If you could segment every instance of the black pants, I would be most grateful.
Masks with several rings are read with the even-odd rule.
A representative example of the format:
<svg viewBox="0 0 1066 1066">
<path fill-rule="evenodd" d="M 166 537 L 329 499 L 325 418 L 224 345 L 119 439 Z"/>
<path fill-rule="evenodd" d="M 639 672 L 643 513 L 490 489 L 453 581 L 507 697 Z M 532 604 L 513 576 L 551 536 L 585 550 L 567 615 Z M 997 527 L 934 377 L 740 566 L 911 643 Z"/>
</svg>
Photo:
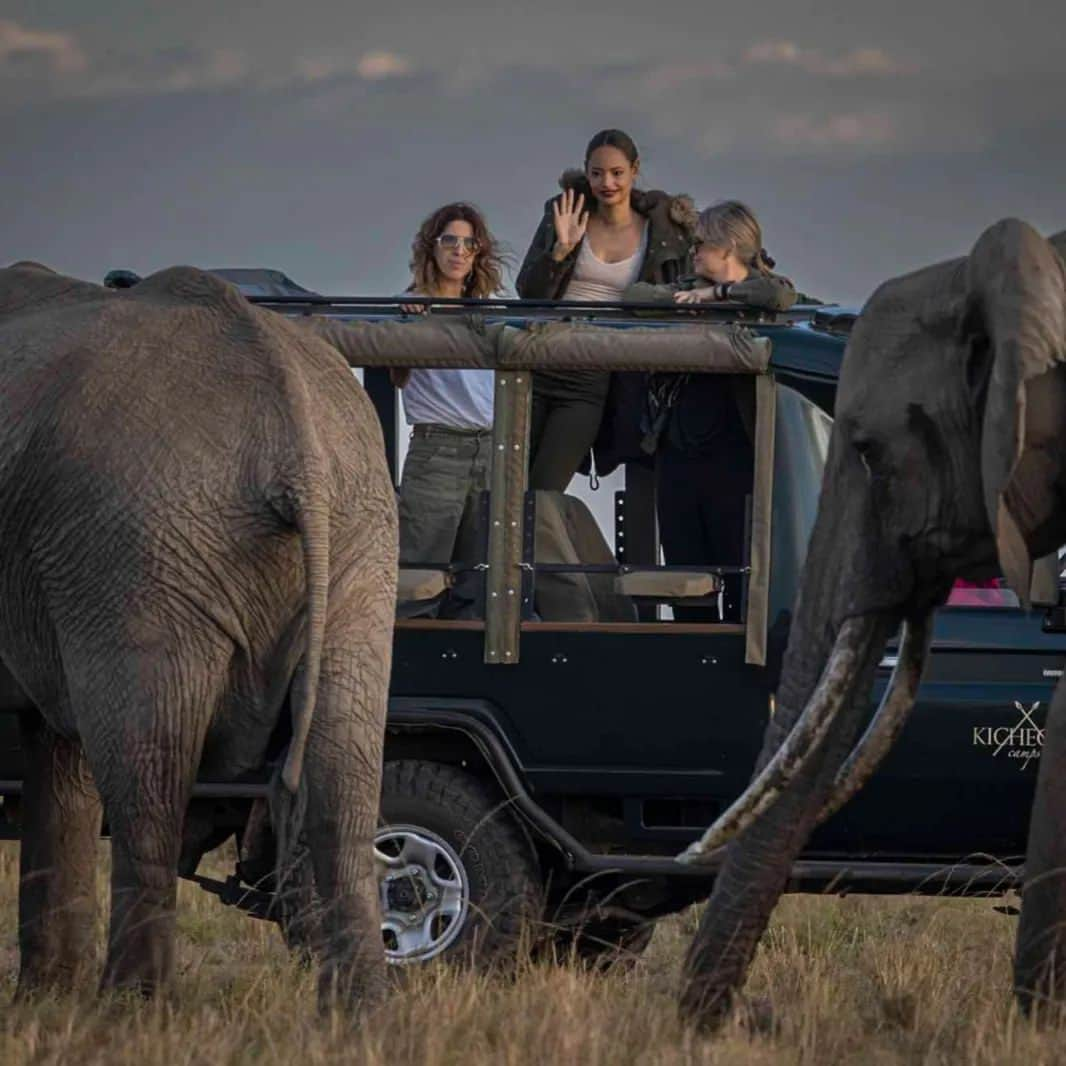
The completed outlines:
<svg viewBox="0 0 1066 1066">
<path fill-rule="evenodd" d="M 610 375 L 604 372 L 575 371 L 571 372 L 534 372 L 531 418 L 529 487 L 534 490 L 565 491 L 570 481 L 590 451 L 598 433 L 604 412 Z"/>
<path fill-rule="evenodd" d="M 752 491 L 753 455 L 750 443 L 746 439 L 716 448 L 714 456 L 690 456 L 666 443 L 660 450 L 657 459 L 657 512 L 665 560 L 668 565 L 742 565 L 745 554 L 744 537 L 747 495 Z M 711 606 L 673 607 L 676 620 L 697 622 L 740 621 L 743 582 L 740 574 L 724 576 L 724 617 L 720 619 L 717 608 Z"/>
</svg>

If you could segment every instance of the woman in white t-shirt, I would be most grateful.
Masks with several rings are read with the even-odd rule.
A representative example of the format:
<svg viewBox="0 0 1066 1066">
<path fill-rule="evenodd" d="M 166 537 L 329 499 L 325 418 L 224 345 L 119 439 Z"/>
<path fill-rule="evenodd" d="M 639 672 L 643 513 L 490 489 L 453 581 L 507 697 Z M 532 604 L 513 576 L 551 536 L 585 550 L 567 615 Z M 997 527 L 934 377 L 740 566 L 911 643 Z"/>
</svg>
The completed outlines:
<svg viewBox="0 0 1066 1066">
<path fill-rule="evenodd" d="M 490 485 L 494 377 L 492 371 L 471 369 L 417 369 L 393 372 L 393 380 L 401 388 L 406 421 L 413 428 L 399 488 L 400 558 L 402 563 L 443 564 L 474 559 L 478 495 Z M 439 297 L 490 297 L 502 288 L 502 255 L 480 212 L 468 203 L 452 203 L 438 209 L 423 222 L 412 245 L 412 295 Z"/>
</svg>

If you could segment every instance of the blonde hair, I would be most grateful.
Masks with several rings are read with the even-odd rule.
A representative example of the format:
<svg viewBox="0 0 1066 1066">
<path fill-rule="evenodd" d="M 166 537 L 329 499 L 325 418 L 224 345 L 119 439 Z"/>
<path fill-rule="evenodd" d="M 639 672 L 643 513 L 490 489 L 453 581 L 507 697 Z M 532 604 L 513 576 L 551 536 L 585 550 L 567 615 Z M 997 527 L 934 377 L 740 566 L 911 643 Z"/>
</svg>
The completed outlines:
<svg viewBox="0 0 1066 1066">
<path fill-rule="evenodd" d="M 695 229 L 695 238 L 698 242 L 709 244 L 717 248 L 732 249 L 743 263 L 755 272 L 766 275 L 771 272 L 774 262 L 767 254 L 764 248 L 761 227 L 753 212 L 743 203 L 733 200 L 718 202 L 700 213 Z"/>
<path fill-rule="evenodd" d="M 442 206 L 424 220 L 413 242 L 411 266 L 413 278 L 412 289 L 433 295 L 439 283 L 439 273 L 434 255 L 436 237 L 441 235 L 449 223 L 456 221 L 466 221 L 472 228 L 477 249 L 472 259 L 471 270 L 463 284 L 463 297 L 489 297 L 501 291 L 505 256 L 498 243 L 489 230 L 481 213 L 472 204 L 457 202 Z"/>
</svg>

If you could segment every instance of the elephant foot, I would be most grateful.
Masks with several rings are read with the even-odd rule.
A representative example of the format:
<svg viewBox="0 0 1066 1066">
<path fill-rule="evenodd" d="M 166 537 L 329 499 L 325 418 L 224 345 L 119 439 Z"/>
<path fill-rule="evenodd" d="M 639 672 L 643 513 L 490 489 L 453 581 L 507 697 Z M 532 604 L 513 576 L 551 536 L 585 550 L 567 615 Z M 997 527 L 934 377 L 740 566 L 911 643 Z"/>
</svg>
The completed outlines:
<svg viewBox="0 0 1066 1066">
<path fill-rule="evenodd" d="M 739 998 L 735 1008 L 735 1015 L 742 1028 L 752 1036 L 773 1037 L 781 1034 L 781 1022 L 775 1010 L 772 999 L 768 996 Z"/>
<path fill-rule="evenodd" d="M 711 989 L 706 983 L 690 977 L 686 981 L 682 991 L 679 1007 L 679 1012 L 682 1022 L 707 1035 L 718 1032 L 731 1016 L 737 1001 L 736 992 L 731 987 Z"/>
<path fill-rule="evenodd" d="M 357 965 L 348 964 L 343 966 L 324 962 L 320 972 L 318 987 L 318 1005 L 320 1013 L 328 1014 L 335 1010 L 361 1017 L 368 1015 L 384 1003 L 389 985 L 384 961 L 361 960 Z"/>
<path fill-rule="evenodd" d="M 21 967 L 14 995 L 14 1002 L 19 1003 L 31 1002 L 50 995 L 66 995 L 81 990 L 86 986 L 88 973 L 92 966 L 92 959 L 74 964 L 61 964 L 45 968 L 34 965 Z"/>
<path fill-rule="evenodd" d="M 1057 921 L 1037 924 L 1033 909 L 1027 900 L 1019 927 L 1014 972 L 1014 989 L 1017 1002 L 1022 1013 L 1039 1024 L 1058 1024 L 1066 1018 L 1066 937 Z"/>
<path fill-rule="evenodd" d="M 122 975 L 110 972 L 105 969 L 99 988 L 101 994 L 144 1000 L 152 1000 L 157 998 L 167 983 L 158 977 L 127 975 Z"/>
<path fill-rule="evenodd" d="M 1055 982 L 1048 979 L 1041 981 L 1031 981 L 1024 984 L 1016 984 L 1015 991 L 1016 1001 L 1022 1014 L 1029 1019 L 1039 1028 L 1057 1028 L 1066 1024 L 1066 990 L 1060 987 L 1061 982 Z"/>
<path fill-rule="evenodd" d="M 163 915 L 143 918 L 139 929 L 135 923 L 127 921 L 123 923 L 124 935 L 110 946 L 100 985 L 100 992 L 125 994 L 142 999 L 154 999 L 160 996 L 170 987 L 174 969 L 173 954 L 173 914 L 169 913 Z"/>
</svg>

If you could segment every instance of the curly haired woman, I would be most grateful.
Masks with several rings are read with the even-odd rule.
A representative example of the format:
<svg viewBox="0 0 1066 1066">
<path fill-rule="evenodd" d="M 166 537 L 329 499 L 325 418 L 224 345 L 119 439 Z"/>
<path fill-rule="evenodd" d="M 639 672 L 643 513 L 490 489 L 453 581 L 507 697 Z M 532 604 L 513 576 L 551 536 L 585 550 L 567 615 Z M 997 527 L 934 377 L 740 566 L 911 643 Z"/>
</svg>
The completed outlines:
<svg viewBox="0 0 1066 1066">
<path fill-rule="evenodd" d="M 478 494 L 488 489 L 491 469 L 494 379 L 493 371 L 472 369 L 417 369 L 394 372 L 394 382 L 401 387 L 406 421 L 413 428 L 399 488 L 400 562 L 446 563 L 472 557 Z M 490 297 L 502 288 L 502 255 L 480 212 L 468 203 L 451 203 L 436 210 L 422 223 L 412 244 L 410 295 L 437 297 Z"/>
</svg>

